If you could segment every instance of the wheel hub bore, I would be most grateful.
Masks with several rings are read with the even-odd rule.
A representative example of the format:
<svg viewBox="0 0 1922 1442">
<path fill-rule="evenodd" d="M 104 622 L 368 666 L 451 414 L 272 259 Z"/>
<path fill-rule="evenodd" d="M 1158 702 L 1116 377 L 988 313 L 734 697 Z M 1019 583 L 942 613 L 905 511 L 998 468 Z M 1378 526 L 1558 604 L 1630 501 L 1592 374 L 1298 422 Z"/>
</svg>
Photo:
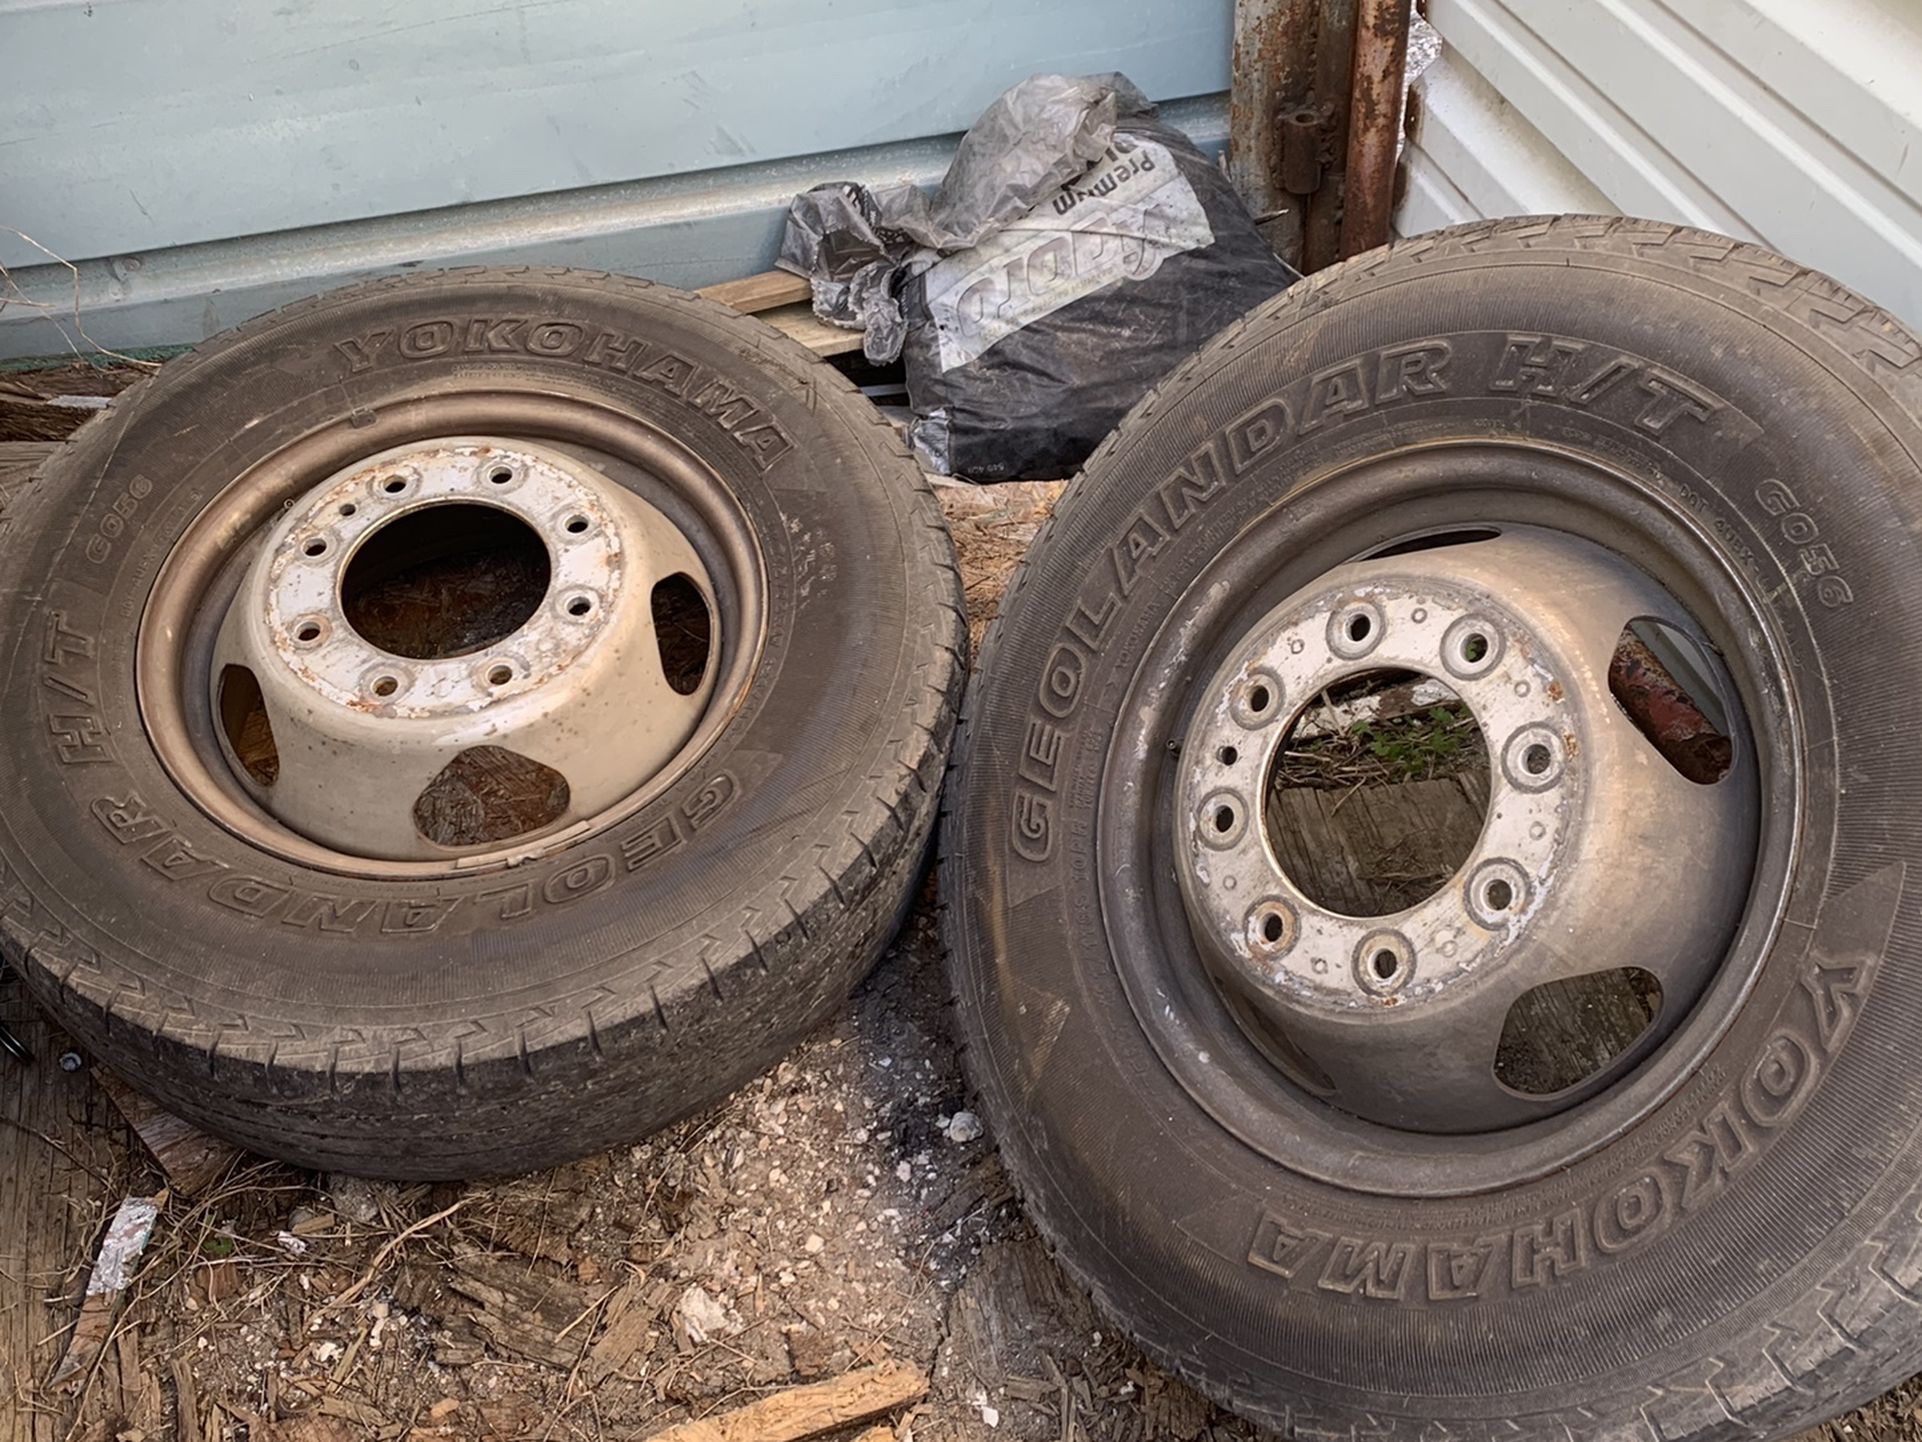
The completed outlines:
<svg viewBox="0 0 1922 1442">
<path fill-rule="evenodd" d="M 1183 749 L 1174 805 L 1180 887 L 1204 959 L 1244 1013 L 1286 1038 L 1284 1050 L 1307 1055 L 1337 1105 L 1381 1123 L 1432 1132 L 1480 1131 L 1524 1122 L 1593 1093 L 1642 1055 L 1699 994 L 1727 945 L 1746 893 L 1756 822 L 1755 792 L 1745 774 L 1698 786 L 1667 764 L 1608 694 L 1610 660 L 1629 621 L 1654 619 L 1692 635 L 1693 625 L 1671 598 L 1633 568 L 1595 546 L 1551 533 L 1516 530 L 1494 540 L 1345 565 L 1285 601 L 1249 632 L 1212 679 Z M 1440 679 L 1468 705 L 1489 743 L 1491 796 L 1478 844 L 1453 878 L 1427 899 L 1387 917 L 1350 917 L 1313 902 L 1283 871 L 1262 821 L 1268 780 L 1291 722 L 1340 681 L 1385 668 Z M 1643 1039 L 1581 1085 L 1548 1098 L 1518 1094 L 1496 1078 L 1494 1061 L 1509 1009 L 1530 988 L 1618 968 L 1644 969 L 1661 983 L 1662 1010 Z"/>
<path fill-rule="evenodd" d="M 230 726 L 229 758 L 253 799 L 290 829 L 350 855 L 399 860 L 444 857 L 463 840 L 498 842 L 517 833 L 502 829 L 503 797 L 531 832 L 550 833 L 616 802 L 661 770 L 694 731 L 714 685 L 712 662 L 690 693 L 669 684 L 655 630 L 653 588 L 670 576 L 687 576 L 713 611 L 710 579 L 687 539 L 663 514 L 581 461 L 548 446 L 478 437 L 457 437 L 402 447 L 354 464 L 315 486 L 284 513 L 268 534 L 220 628 L 212 671 L 216 715 L 224 711 L 222 690 L 243 672 L 257 689 L 278 759 L 271 772 L 243 764 Z M 410 547 L 428 560 L 459 544 L 460 527 L 475 522 L 518 533 L 547 558 L 547 586 L 510 631 L 450 650 L 433 644 L 378 645 L 354 626 L 345 603 L 356 562 L 404 522 Z M 405 566 L 412 557 L 398 553 L 381 564 Z M 472 817 L 471 836 L 454 823 Z"/>
</svg>

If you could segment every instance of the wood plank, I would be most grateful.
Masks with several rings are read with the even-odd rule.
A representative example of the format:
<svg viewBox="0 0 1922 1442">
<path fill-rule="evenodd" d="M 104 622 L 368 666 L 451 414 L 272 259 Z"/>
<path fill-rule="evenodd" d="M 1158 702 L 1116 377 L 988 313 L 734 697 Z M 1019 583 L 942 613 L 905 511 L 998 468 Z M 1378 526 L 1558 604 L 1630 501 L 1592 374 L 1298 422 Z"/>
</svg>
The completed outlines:
<svg viewBox="0 0 1922 1442">
<path fill-rule="evenodd" d="M 95 1073 L 96 1084 L 104 1090 L 166 1173 L 172 1190 L 187 1196 L 197 1196 L 217 1180 L 242 1153 L 238 1147 L 206 1135 L 103 1069 Z"/>
<path fill-rule="evenodd" d="M 83 363 L 72 363 L 35 370 L 0 374 L 0 442 L 58 442 L 70 436 L 105 407 L 106 399 L 122 392 L 148 374 L 153 367 L 133 366 L 98 367 Z"/>
<path fill-rule="evenodd" d="M 762 319 L 816 353 L 824 356 L 854 352 L 862 347 L 862 333 L 826 323 L 812 312 L 811 287 L 805 278 L 776 269 L 702 288 L 696 293 L 726 304 L 744 313 L 758 314 Z"/>
<path fill-rule="evenodd" d="M 582 1369 L 589 1387 L 596 1386 L 619 1371 L 647 1341 L 652 1327 L 664 1311 L 672 1292 L 671 1286 L 663 1281 L 638 1277 L 626 1283 L 608 1305 L 606 1330 L 589 1350 Z"/>
<path fill-rule="evenodd" d="M 1449 777 L 1345 790 L 1293 787 L 1276 794 L 1279 809 L 1273 834 L 1283 869 L 1310 897 L 1348 915 L 1373 916 L 1398 911 L 1431 892 L 1454 871 L 1459 858 L 1468 853 L 1481 829 L 1482 809 L 1464 789 L 1465 778 Z M 1486 786 L 1486 778 L 1478 775 L 1473 784 Z"/>
<path fill-rule="evenodd" d="M 801 1442 L 863 1422 L 914 1402 L 926 1395 L 929 1380 L 924 1372 L 906 1364 L 891 1362 L 851 1372 L 831 1381 L 789 1389 L 715 1417 L 686 1422 L 651 1435 L 650 1442 Z"/>
<path fill-rule="evenodd" d="M 804 277 L 782 270 L 773 270 L 701 288 L 695 293 L 728 305 L 744 313 L 755 313 L 811 301 L 811 286 Z"/>
<path fill-rule="evenodd" d="M 198 1404 L 198 1395 L 190 1363 L 185 1356 L 178 1356 L 169 1364 L 174 1385 L 176 1432 L 179 1442 L 206 1442 L 206 1433 L 201 1424 L 201 1414 Z"/>
<path fill-rule="evenodd" d="M 125 1123 L 85 1069 L 66 1073 L 57 1062 L 68 1040 L 32 1006 L 19 979 L 10 973 L 0 984 L 0 1020 L 35 1056 L 29 1065 L 0 1055 L 0 1442 L 53 1442 L 67 1433 L 61 1415 L 71 1399 L 42 1394 L 38 1386 L 62 1355 L 105 1214 L 120 1200 L 111 1181 L 123 1175 L 130 1138 Z"/>
<path fill-rule="evenodd" d="M 0 441 L 0 488 L 14 481 L 24 481 L 40 464 L 59 450 L 62 443 L 57 441 Z"/>
<path fill-rule="evenodd" d="M 96 365 L 86 362 L 65 362 L 27 370 L 11 371 L 0 375 L 0 397 L 43 399 L 60 396 L 79 397 L 110 397 L 120 394 L 152 373 L 155 367 L 149 364 L 110 364 Z"/>
<path fill-rule="evenodd" d="M 863 344 L 862 332 L 831 325 L 816 317 L 807 303 L 782 307 L 762 313 L 760 318 L 820 356 L 828 356 L 859 351 Z"/>
</svg>

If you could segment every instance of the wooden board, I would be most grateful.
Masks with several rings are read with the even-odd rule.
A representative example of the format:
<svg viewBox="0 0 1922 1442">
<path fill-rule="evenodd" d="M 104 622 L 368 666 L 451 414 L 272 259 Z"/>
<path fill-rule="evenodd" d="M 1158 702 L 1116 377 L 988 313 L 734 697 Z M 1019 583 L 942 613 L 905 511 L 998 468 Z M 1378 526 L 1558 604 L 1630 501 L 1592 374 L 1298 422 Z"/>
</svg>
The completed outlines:
<svg viewBox="0 0 1922 1442">
<path fill-rule="evenodd" d="M 863 344 L 863 333 L 824 323 L 814 315 L 810 305 L 801 303 L 761 313 L 760 318 L 821 357 L 860 351 Z"/>
<path fill-rule="evenodd" d="M 1374 916 L 1397 911 L 1426 895 L 1454 871 L 1458 859 L 1469 851 L 1481 829 L 1481 808 L 1469 795 L 1461 778 L 1451 777 L 1348 790 L 1293 788 L 1278 793 L 1279 812 L 1273 834 L 1284 871 L 1311 897 L 1349 916 Z"/>
<path fill-rule="evenodd" d="M 822 322 L 812 311 L 810 284 L 805 279 L 785 271 L 774 270 L 706 287 L 696 293 L 757 316 L 819 355 L 825 356 L 855 352 L 862 348 L 862 333 Z"/>
<path fill-rule="evenodd" d="M 85 1070 L 63 1072 L 57 1060 L 69 1043 L 30 1003 L 16 975 L 0 983 L 0 1020 L 35 1056 L 31 1065 L 0 1056 L 0 1442 L 51 1442 L 67 1434 L 62 1415 L 68 1398 L 41 1395 L 38 1386 L 59 1360 L 85 1284 L 95 1244 L 127 1178 L 128 1132 L 117 1111 Z M 107 1359 L 117 1373 L 118 1354 Z"/>
<path fill-rule="evenodd" d="M 701 288 L 697 293 L 746 313 L 755 313 L 811 301 L 811 286 L 805 278 L 784 270 L 773 270 Z"/>
<path fill-rule="evenodd" d="M 0 374 L 0 442 L 53 442 L 62 441 L 99 412 L 108 397 L 117 395 L 146 376 L 152 368 L 132 365 L 96 366 L 84 363 L 67 363 L 31 371 Z"/>
<path fill-rule="evenodd" d="M 12 441 L 0 443 L 0 488 L 12 482 L 25 480 L 37 466 L 60 449 L 60 441 Z"/>
<path fill-rule="evenodd" d="M 724 1414 L 680 1424 L 654 1434 L 651 1442 L 804 1442 L 896 1410 L 920 1399 L 928 1390 L 927 1376 L 920 1369 L 903 1363 L 890 1362 L 852 1372 L 829 1381 L 788 1389 Z"/>
</svg>

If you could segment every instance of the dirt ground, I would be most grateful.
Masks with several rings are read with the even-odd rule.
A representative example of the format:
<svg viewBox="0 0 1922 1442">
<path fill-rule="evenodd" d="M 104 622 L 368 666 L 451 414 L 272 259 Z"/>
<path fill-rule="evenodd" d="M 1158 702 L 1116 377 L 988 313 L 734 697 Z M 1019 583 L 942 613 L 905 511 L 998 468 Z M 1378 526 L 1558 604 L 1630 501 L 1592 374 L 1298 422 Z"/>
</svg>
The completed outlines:
<svg viewBox="0 0 1922 1442">
<path fill-rule="evenodd" d="M 1018 1439 L 1022 1442 L 1228 1442 L 1261 1436 L 1147 1362 L 1056 1269 L 1021 1212 L 966 1090 L 952 1039 L 929 881 L 900 936 L 837 1019 L 772 1071 L 702 1117 L 639 1145 L 532 1177 L 474 1186 L 402 1186 L 315 1175 L 244 1158 L 199 1196 L 168 1198 L 107 1345 L 69 1386 L 43 1386 L 69 1339 L 66 1326 L 30 1340 L 28 1357 L 1 1357 L 0 1437 L 263 1442 L 345 1442 L 346 1438 L 628 1439 L 890 1359 L 927 1375 L 927 1397 L 884 1417 L 896 1442 Z M 73 1093 L 82 1153 L 68 1158 L 96 1183 L 64 1254 L 15 1258 L 0 1237 L 0 1267 L 20 1265 L 70 1323 L 113 1199 L 159 1192 L 167 1179 L 85 1085 Z M 962 558 L 976 642 L 1059 486 L 941 487 Z M 1911 1384 L 1806 1439 L 1833 1442 L 1922 1437 L 1922 1390 Z"/>
</svg>

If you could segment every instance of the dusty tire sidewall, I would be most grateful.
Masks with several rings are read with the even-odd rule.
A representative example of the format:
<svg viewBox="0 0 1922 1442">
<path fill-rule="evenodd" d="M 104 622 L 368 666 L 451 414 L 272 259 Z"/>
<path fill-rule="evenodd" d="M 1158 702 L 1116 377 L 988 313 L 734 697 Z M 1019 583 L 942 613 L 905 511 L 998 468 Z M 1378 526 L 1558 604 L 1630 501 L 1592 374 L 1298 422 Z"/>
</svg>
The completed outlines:
<svg viewBox="0 0 1922 1442">
<path fill-rule="evenodd" d="M 769 884 L 801 871 L 795 812 L 866 818 L 900 711 L 908 705 L 946 576 L 915 574 L 922 517 L 911 465 L 877 440 L 865 402 L 771 331 L 669 291 L 539 274 L 367 287 L 241 331 L 162 371 L 140 396 L 76 442 L 39 483 L 35 520 L 9 540 L 10 587 L 0 605 L 9 750 L 0 759 L 8 949 L 68 1022 L 110 1055 L 133 1047 L 144 1080 L 194 1112 L 216 1104 L 197 1094 L 227 1065 L 282 1101 L 353 1091 L 420 1071 L 410 1105 L 431 1111 L 435 1095 L 509 1093 L 544 1056 L 588 1068 L 626 1050 L 661 1051 L 662 1008 L 716 983 L 757 940 L 738 914 L 759 915 L 764 939 L 793 926 Z M 133 680 L 134 631 L 159 568 L 184 528 L 222 487 L 297 433 L 358 424 L 421 393 L 467 384 L 583 397 L 624 410 L 673 436 L 723 477 L 762 547 L 769 623 L 762 659 L 741 709 L 711 750 L 667 792 L 612 829 L 510 870 L 422 883 L 363 880 L 304 869 L 249 847 L 205 818 L 161 770 L 140 725 Z M 869 956 L 825 956 L 729 1010 L 735 1050 L 705 1056 L 710 1073 L 757 1064 L 769 1039 L 826 1012 Z M 751 405 L 719 418 L 697 402 L 708 381 L 724 382 Z M 914 838 L 893 824 L 872 839 L 886 870 Z M 672 1066 L 647 1085 L 673 1090 Z"/>
<path fill-rule="evenodd" d="M 1625 1403 L 1653 1368 L 1680 1370 L 1762 1322 L 1861 1246 L 1846 1218 L 1887 1218 L 1916 1187 L 1918 1158 L 1908 1143 L 1922 1089 L 1903 1060 L 1921 1010 L 1914 909 L 1901 892 L 1901 861 L 1914 851 L 1918 778 L 1887 720 L 1922 675 L 1914 490 L 1917 427 L 1841 351 L 1720 287 L 1629 257 L 1547 247 L 1494 267 L 1466 252 L 1285 296 L 1199 356 L 1137 411 L 1069 493 L 992 634 L 968 720 L 943 876 L 970 1067 L 1027 1198 L 1072 1269 L 1158 1354 L 1235 1406 L 1279 1426 L 1318 1404 L 1368 1415 L 1483 1422 Z M 1799 713 L 1803 816 L 1784 924 L 1753 993 L 1701 1070 L 1635 1130 L 1560 1176 L 1472 1198 L 1391 1199 L 1314 1183 L 1235 1141 L 1168 1076 L 1119 981 L 1100 890 L 1116 876 L 1093 818 L 1117 713 L 1172 605 L 1231 540 L 1309 494 L 1303 484 L 1345 463 L 1453 431 L 1598 452 L 1658 485 L 1748 578 L 1789 658 L 1786 700 Z M 1566 385 L 1620 354 L 1642 368 L 1582 403 L 1491 385 L 1544 336 L 1586 346 Z M 1448 347 L 1445 391 L 1387 398 L 1401 354 L 1439 339 Z M 1712 417 L 1638 424 L 1675 384 L 1713 399 Z M 1825 606 L 1807 557 L 1814 544 L 1851 587 L 1849 603 Z M 1287 433 L 1264 448 L 1244 432 L 1271 399 L 1284 401 Z M 1901 1372 L 1903 1357 L 1862 1358 L 1853 1387 Z M 1051 854 L 1035 861 L 1035 808 L 1050 808 Z M 1199 502 L 1170 481 L 1219 465 Z M 1452 267 L 1482 272 L 1481 285 L 1423 286 Z M 1197 656 L 1166 691 L 1205 680 L 1212 662 Z M 1061 665 L 1072 669 L 1075 704 L 1062 713 Z"/>
</svg>

